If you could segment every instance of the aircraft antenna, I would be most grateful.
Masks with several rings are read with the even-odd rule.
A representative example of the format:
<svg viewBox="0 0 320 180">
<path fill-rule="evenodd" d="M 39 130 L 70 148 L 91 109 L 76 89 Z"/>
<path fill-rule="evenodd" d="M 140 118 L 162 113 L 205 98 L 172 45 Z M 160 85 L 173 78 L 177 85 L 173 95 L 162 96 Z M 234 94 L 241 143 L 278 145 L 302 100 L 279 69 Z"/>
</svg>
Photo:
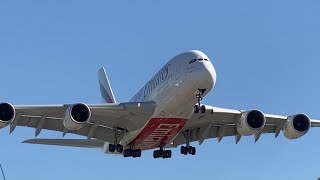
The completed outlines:
<svg viewBox="0 0 320 180">
<path fill-rule="evenodd" d="M 6 180 L 6 179 L 2 166 L 2 164 L 0 164 L 0 166 L 2 174 L 4 180 Z"/>
</svg>

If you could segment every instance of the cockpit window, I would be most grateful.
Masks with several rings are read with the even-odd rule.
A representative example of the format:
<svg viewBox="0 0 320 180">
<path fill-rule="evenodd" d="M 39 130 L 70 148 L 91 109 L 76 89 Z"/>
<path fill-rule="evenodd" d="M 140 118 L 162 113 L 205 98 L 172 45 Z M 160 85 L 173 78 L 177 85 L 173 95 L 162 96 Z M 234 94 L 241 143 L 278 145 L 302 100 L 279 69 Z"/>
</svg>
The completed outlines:
<svg viewBox="0 0 320 180">
<path fill-rule="evenodd" d="M 189 64 L 193 63 L 198 59 L 194 59 L 190 61 Z"/>
<path fill-rule="evenodd" d="M 193 63 L 197 61 L 210 61 L 208 59 L 200 58 L 198 59 L 194 59 L 189 62 L 189 64 Z"/>
</svg>

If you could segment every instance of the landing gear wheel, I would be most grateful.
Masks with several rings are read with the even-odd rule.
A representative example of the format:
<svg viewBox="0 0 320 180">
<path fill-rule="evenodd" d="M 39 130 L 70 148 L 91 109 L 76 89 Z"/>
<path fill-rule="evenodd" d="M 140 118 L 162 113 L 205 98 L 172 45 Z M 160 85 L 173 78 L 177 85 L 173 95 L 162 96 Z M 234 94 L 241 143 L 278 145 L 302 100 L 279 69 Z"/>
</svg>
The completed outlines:
<svg viewBox="0 0 320 180">
<path fill-rule="evenodd" d="M 181 154 L 185 155 L 189 154 L 194 155 L 196 154 L 196 148 L 192 146 L 187 147 L 185 146 L 181 146 L 180 150 Z"/>
<path fill-rule="evenodd" d="M 188 148 L 184 146 L 181 146 L 180 150 L 181 154 L 186 155 L 188 154 Z"/>
<path fill-rule="evenodd" d="M 189 154 L 194 155 L 196 154 L 196 148 L 191 146 L 187 149 L 189 150 Z"/>
<path fill-rule="evenodd" d="M 130 149 L 125 149 L 123 152 L 123 156 L 126 157 L 131 157 L 132 155 L 132 150 Z"/>
<path fill-rule="evenodd" d="M 172 151 L 170 150 L 165 150 L 163 146 L 162 147 L 161 145 L 159 150 L 155 150 L 153 153 L 153 157 L 156 158 L 161 158 L 165 159 L 173 157 L 172 156 Z"/>
<path fill-rule="evenodd" d="M 133 149 L 132 156 L 133 158 L 140 157 L 141 157 L 141 150 L 139 149 L 135 149 L 134 151 Z"/>
<path fill-rule="evenodd" d="M 167 158 L 171 158 L 172 154 L 172 151 L 170 150 L 165 150 L 167 151 L 163 151 L 162 156 L 162 158 L 166 159 Z"/>
<path fill-rule="evenodd" d="M 115 148 L 118 153 L 122 153 L 123 151 L 123 145 L 119 144 L 117 144 Z"/>
<path fill-rule="evenodd" d="M 116 149 L 115 145 L 111 144 L 109 144 L 108 150 L 110 151 L 108 152 L 114 153 Z"/>
<path fill-rule="evenodd" d="M 196 105 L 194 107 L 194 113 L 198 113 L 199 111 L 199 107 L 200 106 Z"/>
<path fill-rule="evenodd" d="M 200 109 L 201 109 L 201 113 L 205 113 L 206 109 L 205 105 L 202 105 Z"/>
<path fill-rule="evenodd" d="M 153 153 L 153 157 L 155 158 L 159 158 L 162 157 L 162 151 L 160 150 L 155 150 Z"/>
<path fill-rule="evenodd" d="M 126 149 L 124 150 L 123 151 L 123 156 L 126 157 L 133 157 L 134 158 L 141 157 L 141 153 L 142 155 L 141 150 L 142 149 Z"/>
</svg>

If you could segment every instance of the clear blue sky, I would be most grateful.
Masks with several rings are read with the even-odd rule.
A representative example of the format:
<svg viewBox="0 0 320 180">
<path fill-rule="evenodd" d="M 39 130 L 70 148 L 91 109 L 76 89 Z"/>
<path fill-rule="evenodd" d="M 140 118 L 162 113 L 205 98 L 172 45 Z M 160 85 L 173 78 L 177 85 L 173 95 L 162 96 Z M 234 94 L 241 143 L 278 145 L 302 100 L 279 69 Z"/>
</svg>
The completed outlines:
<svg viewBox="0 0 320 180">
<path fill-rule="evenodd" d="M 259 1 L 252 0 L 202 1 L 120 1 L 114 2 L 98 0 L 94 1 L 76 0 L 62 1 L 21 0 L 19 1 L 0 1 L 0 75 L 1 79 L 0 100 L 18 104 L 58 104 L 79 102 L 94 103 L 101 102 L 97 79 L 97 69 L 105 65 L 118 101 L 128 101 L 139 88 L 171 58 L 179 53 L 191 49 L 203 50 L 211 59 L 218 73 L 218 81 L 214 90 L 205 98 L 204 103 L 217 106 L 239 109 L 249 109 L 258 108 L 267 113 L 290 114 L 304 112 L 314 118 L 320 118 L 320 88 L 319 84 L 320 50 L 320 1 L 314 0 L 299 1 L 293 0 L 279 0 Z M 67 179 L 130 179 L 202 179 L 316 179 L 320 174 L 319 168 L 320 154 L 320 129 L 313 129 L 305 136 L 297 140 L 286 140 L 282 134 L 276 139 L 271 135 L 263 135 L 258 143 L 254 143 L 253 137 L 243 138 L 239 144 L 235 145 L 234 138 L 225 138 L 218 144 L 216 139 L 207 140 L 202 146 L 196 145 L 198 151 L 196 156 L 181 156 L 178 149 L 173 151 L 173 159 L 153 160 L 151 151 L 143 153 L 143 157 L 139 159 L 127 159 L 106 155 L 95 149 L 53 147 L 21 144 L 20 142 L 34 136 L 34 130 L 18 127 L 12 135 L 8 136 L 8 128 L 0 130 L 0 160 L 6 172 L 8 180 L 21 179 L 44 179 L 48 180 Z M 60 138 L 62 133 L 43 131 L 40 137 Z M 78 136 L 67 135 L 72 139 Z"/>
</svg>

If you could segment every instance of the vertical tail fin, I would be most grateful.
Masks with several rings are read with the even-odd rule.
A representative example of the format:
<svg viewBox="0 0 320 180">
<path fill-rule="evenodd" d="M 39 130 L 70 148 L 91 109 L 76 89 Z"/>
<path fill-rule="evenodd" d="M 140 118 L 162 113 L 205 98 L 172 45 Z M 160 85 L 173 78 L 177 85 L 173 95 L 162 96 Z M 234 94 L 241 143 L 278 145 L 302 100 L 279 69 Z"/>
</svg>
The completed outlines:
<svg viewBox="0 0 320 180">
<path fill-rule="evenodd" d="M 104 67 L 100 68 L 98 74 L 100 89 L 102 98 L 104 103 L 116 103 L 116 101 L 112 90 L 106 73 Z"/>
</svg>

